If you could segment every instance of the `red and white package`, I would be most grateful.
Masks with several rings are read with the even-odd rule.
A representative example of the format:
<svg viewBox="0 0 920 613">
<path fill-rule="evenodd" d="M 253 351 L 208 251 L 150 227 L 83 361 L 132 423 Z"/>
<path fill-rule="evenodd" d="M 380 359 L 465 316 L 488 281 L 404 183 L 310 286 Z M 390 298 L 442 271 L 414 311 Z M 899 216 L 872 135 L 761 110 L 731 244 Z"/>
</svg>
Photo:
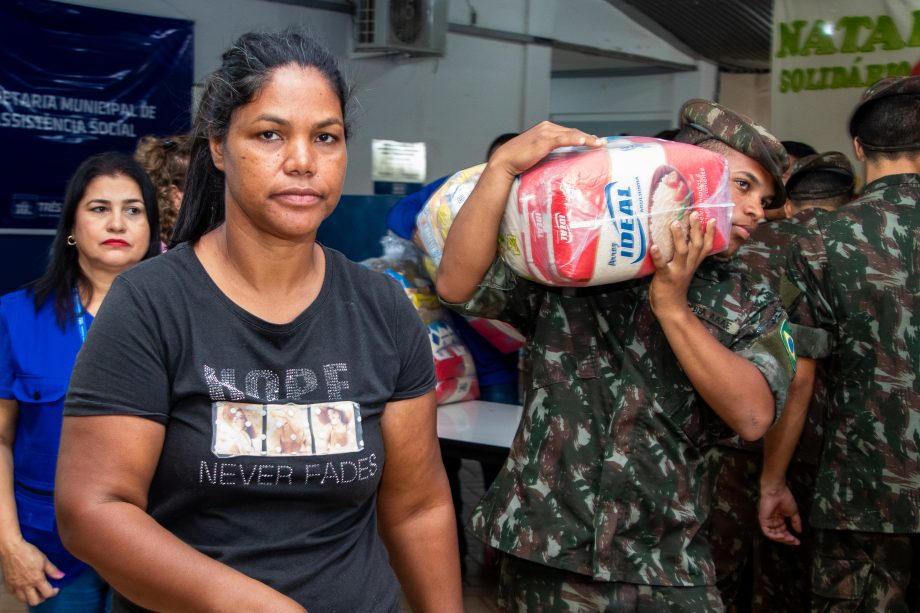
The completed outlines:
<svg viewBox="0 0 920 613">
<path fill-rule="evenodd" d="M 433 353 L 436 376 L 437 380 L 441 381 L 463 377 L 476 376 L 475 364 L 467 347 L 461 343 L 441 348 Z"/>
<path fill-rule="evenodd" d="M 474 330 L 484 338 L 494 347 L 502 353 L 511 353 L 523 348 L 525 337 L 513 326 L 503 321 L 469 316 L 464 316 L 466 320 Z M 432 279 L 436 279 L 437 273 L 437 266 L 429 255 L 425 254 L 423 258 L 423 265 Z"/>
<path fill-rule="evenodd" d="M 362 264 L 370 269 L 379 271 L 395 279 L 402 287 L 426 325 L 432 352 L 437 380 L 436 395 L 438 404 L 478 398 L 479 389 L 474 360 L 470 351 L 451 325 L 447 311 L 440 304 L 430 280 L 424 274 L 416 261 L 386 257 L 366 259 Z"/>
<path fill-rule="evenodd" d="M 483 337 L 492 345 L 502 353 L 511 353 L 518 350 L 523 347 L 525 338 L 514 326 L 502 321 L 477 317 L 467 317 L 466 319 L 472 328 Z"/>
<path fill-rule="evenodd" d="M 725 250 L 730 235 L 732 204 L 730 199 L 727 161 L 721 155 L 691 145 L 642 137 L 610 138 L 603 149 L 571 148 L 559 149 L 515 180 L 506 207 L 499 234 L 499 251 L 506 262 L 519 275 L 547 285 L 578 286 L 608 284 L 654 273 L 649 247 L 656 243 L 668 262 L 674 251 L 669 226 L 677 219 L 687 233 L 690 211 L 697 211 L 703 224 L 714 218 L 716 236 L 711 254 Z M 439 201 L 437 191 L 417 218 L 421 236 L 429 253 L 440 254 L 450 221 L 460 207 L 455 196 L 470 193 L 469 183 L 479 179 L 480 167 L 459 172 L 442 186 L 443 193 L 453 195 L 449 202 Z M 455 178 L 468 186 L 449 185 Z"/>
<path fill-rule="evenodd" d="M 440 405 L 476 399 L 479 395 L 479 389 L 477 377 L 461 377 L 444 380 L 439 380 L 436 384 L 436 403 Z"/>
</svg>

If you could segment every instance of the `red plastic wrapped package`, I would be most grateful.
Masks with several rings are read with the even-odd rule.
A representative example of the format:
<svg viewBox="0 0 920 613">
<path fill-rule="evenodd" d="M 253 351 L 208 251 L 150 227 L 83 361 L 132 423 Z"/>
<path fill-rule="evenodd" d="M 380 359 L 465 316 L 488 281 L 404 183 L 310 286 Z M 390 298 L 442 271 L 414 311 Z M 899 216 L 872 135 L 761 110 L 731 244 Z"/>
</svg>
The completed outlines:
<svg viewBox="0 0 920 613">
<path fill-rule="evenodd" d="M 715 218 L 716 234 L 711 254 L 726 249 L 730 235 L 732 203 L 730 199 L 727 161 L 720 155 L 694 146 L 644 137 L 609 138 L 605 149 L 569 148 L 557 150 L 515 180 L 500 228 L 499 252 L 518 275 L 549 285 L 564 286 L 600 285 L 645 276 L 655 271 L 648 247 L 657 244 L 668 262 L 674 251 L 669 226 L 676 220 L 688 231 L 690 211 L 698 212 L 703 223 Z M 429 199 L 418 220 L 421 237 L 430 255 L 439 259 L 450 221 L 462 205 L 457 196 L 467 197 L 481 172 L 482 166 L 459 172 Z"/>
<path fill-rule="evenodd" d="M 436 396 L 438 405 L 477 399 L 479 395 L 479 389 L 477 377 L 461 377 L 444 380 L 439 380 L 436 385 Z"/>
<path fill-rule="evenodd" d="M 442 404 L 478 398 L 479 390 L 474 361 L 470 352 L 451 325 L 448 314 L 435 295 L 433 286 L 416 261 L 409 259 L 400 259 L 385 254 L 384 257 L 368 259 L 362 262 L 364 266 L 383 273 L 397 280 L 415 307 L 427 329 L 433 357 L 437 381 L 436 390 L 436 402 Z"/>
</svg>

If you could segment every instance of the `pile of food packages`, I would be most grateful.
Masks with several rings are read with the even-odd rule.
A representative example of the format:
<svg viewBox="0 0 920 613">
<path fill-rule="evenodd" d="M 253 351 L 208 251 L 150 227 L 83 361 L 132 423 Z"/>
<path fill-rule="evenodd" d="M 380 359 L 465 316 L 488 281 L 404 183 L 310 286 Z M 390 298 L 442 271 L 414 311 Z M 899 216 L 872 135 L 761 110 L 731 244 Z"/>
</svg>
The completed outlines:
<svg viewBox="0 0 920 613">
<path fill-rule="evenodd" d="M 479 388 L 473 359 L 471 354 L 454 330 L 448 312 L 440 303 L 432 283 L 419 260 L 419 253 L 412 243 L 388 234 L 381 240 L 385 251 L 381 257 L 368 259 L 361 263 L 367 267 L 392 277 L 399 283 L 414 306 L 427 328 L 433 354 L 437 380 L 436 395 L 438 405 L 479 398 Z"/>
</svg>

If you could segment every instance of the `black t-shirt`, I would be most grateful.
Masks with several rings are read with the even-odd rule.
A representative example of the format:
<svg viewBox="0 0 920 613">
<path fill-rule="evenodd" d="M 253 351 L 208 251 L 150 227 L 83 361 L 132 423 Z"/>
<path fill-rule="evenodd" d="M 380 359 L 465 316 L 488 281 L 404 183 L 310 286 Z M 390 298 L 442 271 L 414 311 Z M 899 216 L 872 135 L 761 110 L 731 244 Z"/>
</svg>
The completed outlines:
<svg viewBox="0 0 920 613">
<path fill-rule="evenodd" d="M 436 384 L 427 334 L 410 301 L 393 280 L 355 264 L 328 248 L 324 284 L 314 303 L 289 324 L 271 324 L 251 315 L 229 300 L 215 285 L 187 243 L 122 274 L 114 283 L 77 358 L 65 407 L 65 415 L 121 414 L 153 419 L 167 427 L 162 453 L 150 487 L 148 511 L 159 523 L 198 550 L 292 597 L 313 612 L 398 610 L 399 589 L 376 529 L 376 493 L 384 463 L 380 419 L 386 402 L 420 396 Z M 116 608 L 134 610 L 119 597 Z"/>
</svg>

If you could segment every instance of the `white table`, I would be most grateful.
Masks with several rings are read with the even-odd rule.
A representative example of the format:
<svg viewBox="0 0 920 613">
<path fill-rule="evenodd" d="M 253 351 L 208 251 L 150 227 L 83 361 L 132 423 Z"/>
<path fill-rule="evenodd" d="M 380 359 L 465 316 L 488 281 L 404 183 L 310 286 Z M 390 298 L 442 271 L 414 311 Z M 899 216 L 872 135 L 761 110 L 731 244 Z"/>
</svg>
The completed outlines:
<svg viewBox="0 0 920 613">
<path fill-rule="evenodd" d="M 437 428 L 442 454 L 477 459 L 492 459 L 503 461 L 506 456 L 519 424 L 522 413 L 522 406 L 474 400 L 439 406 L 437 410 Z"/>
</svg>

